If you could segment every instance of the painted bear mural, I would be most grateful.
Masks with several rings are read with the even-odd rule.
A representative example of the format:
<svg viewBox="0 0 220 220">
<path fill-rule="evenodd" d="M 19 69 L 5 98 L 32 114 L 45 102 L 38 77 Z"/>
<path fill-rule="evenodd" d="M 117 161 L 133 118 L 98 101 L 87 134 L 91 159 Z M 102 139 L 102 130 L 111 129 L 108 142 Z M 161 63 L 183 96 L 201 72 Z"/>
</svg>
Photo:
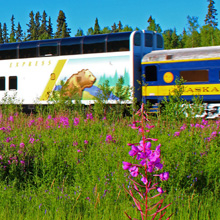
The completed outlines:
<svg viewBox="0 0 220 220">
<path fill-rule="evenodd" d="M 85 88 L 89 88 L 92 87 L 96 80 L 96 78 L 89 69 L 83 69 L 77 73 L 71 75 L 69 79 L 66 82 L 63 87 L 64 88 L 65 88 L 64 96 L 69 96 L 70 98 L 72 94 L 73 96 L 73 93 L 78 93 L 81 99 L 82 97 L 82 93 Z"/>
</svg>

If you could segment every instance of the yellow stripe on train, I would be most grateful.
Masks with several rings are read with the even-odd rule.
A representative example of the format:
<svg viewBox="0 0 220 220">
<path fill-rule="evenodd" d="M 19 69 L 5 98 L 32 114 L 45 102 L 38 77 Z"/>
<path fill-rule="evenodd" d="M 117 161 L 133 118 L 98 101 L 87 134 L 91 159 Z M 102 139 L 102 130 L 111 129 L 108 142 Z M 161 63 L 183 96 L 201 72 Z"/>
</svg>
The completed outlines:
<svg viewBox="0 0 220 220">
<path fill-rule="evenodd" d="M 216 60 L 220 60 L 220 57 L 213 57 L 209 58 L 201 58 L 189 59 L 173 60 L 169 60 L 153 61 L 147 61 L 141 62 L 142 66 L 144 64 L 150 65 L 148 64 L 154 64 L 169 63 L 174 63 L 183 62 L 187 62 L 202 61 L 207 61 Z"/>
<path fill-rule="evenodd" d="M 56 67 L 55 67 L 53 72 L 51 73 L 50 78 L 48 82 L 40 99 L 40 101 L 44 101 L 48 100 L 48 98 L 53 89 L 58 78 L 66 62 L 66 59 L 62 60 L 59 60 L 57 63 Z"/>
<path fill-rule="evenodd" d="M 184 85 L 184 91 L 182 95 L 220 95 L 220 84 L 198 84 L 194 85 Z M 168 96 L 173 93 L 174 88 L 178 88 L 174 85 L 172 86 L 168 85 L 170 86 L 142 86 L 142 96 Z"/>
</svg>

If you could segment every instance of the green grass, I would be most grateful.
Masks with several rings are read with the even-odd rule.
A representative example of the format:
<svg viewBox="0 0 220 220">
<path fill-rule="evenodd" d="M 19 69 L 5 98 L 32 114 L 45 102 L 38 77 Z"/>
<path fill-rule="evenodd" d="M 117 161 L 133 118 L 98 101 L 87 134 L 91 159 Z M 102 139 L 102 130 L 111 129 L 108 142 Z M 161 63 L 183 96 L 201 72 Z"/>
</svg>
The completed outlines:
<svg viewBox="0 0 220 220">
<path fill-rule="evenodd" d="M 113 119 L 109 113 L 106 120 L 94 118 L 89 120 L 81 114 L 74 112 L 53 114 L 50 118 L 46 114 L 42 116 L 36 115 L 29 116 L 21 114 L 9 116 L 3 115 L 0 122 L 0 142 L 1 146 L 0 151 L 1 158 L 0 163 L 0 219 L 115 219 L 127 219 L 124 212 L 135 218 L 140 219 L 139 213 L 134 206 L 132 199 L 125 192 L 122 186 L 129 187 L 128 173 L 122 169 L 122 161 L 133 161 L 128 154 L 130 147 L 126 144 L 140 142 L 141 136 L 137 130 L 131 129 L 132 118 Z M 150 129 L 146 136 L 159 139 L 153 145 L 161 144 L 161 153 L 164 164 L 163 172 L 167 171 L 171 174 L 169 180 L 160 185 L 168 192 L 164 194 L 164 204 L 173 203 L 167 210 L 167 216 L 173 213 L 172 219 L 193 219 L 218 219 L 220 214 L 219 205 L 219 179 L 220 171 L 219 132 L 218 121 L 201 122 L 187 120 L 183 128 L 184 122 L 165 122 L 159 119 L 154 119 L 148 123 L 156 126 Z M 74 125 L 74 119 L 79 118 L 79 124 Z M 107 135 L 111 135 L 112 140 L 106 141 Z M 24 148 L 20 148 L 20 143 L 24 143 Z"/>
</svg>

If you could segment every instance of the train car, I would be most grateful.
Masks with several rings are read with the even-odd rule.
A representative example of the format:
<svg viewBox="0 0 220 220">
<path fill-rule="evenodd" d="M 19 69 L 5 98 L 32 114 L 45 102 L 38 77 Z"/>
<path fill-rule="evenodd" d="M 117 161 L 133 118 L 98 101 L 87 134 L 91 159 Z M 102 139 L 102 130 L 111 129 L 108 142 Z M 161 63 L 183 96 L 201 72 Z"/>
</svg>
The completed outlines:
<svg viewBox="0 0 220 220">
<path fill-rule="evenodd" d="M 114 87 L 119 77 L 123 75 L 125 86 L 135 87 L 135 96 L 140 102 L 141 98 L 141 91 L 139 81 L 141 81 L 141 60 L 144 55 L 154 50 L 159 50 L 163 49 L 163 40 L 162 35 L 151 31 L 135 31 L 133 32 L 126 32 L 87 36 L 56 39 L 21 42 L 16 43 L 0 44 L 0 101 L 4 98 L 5 94 L 10 97 L 16 93 L 16 99 L 22 101 L 22 104 L 28 106 L 36 104 L 47 104 L 51 92 L 57 90 L 61 90 L 63 85 L 68 85 L 69 89 L 75 89 L 81 99 L 83 104 L 90 104 L 94 103 L 94 98 L 99 90 L 99 85 L 108 80 L 111 87 Z M 115 100 L 107 100 L 110 102 Z"/>
<path fill-rule="evenodd" d="M 220 116 L 220 46 L 213 46 L 211 47 L 188 48 L 182 49 L 176 49 L 157 51 L 153 51 L 145 55 L 142 60 L 142 78 L 143 82 L 142 91 L 143 100 L 146 104 L 147 100 L 153 103 L 160 103 L 166 96 L 167 98 L 174 88 L 176 78 L 181 78 L 185 81 L 184 86 L 184 90 L 182 97 L 189 101 L 192 100 L 193 96 L 201 96 L 206 107 L 206 114 L 211 118 L 215 118 Z"/>
</svg>

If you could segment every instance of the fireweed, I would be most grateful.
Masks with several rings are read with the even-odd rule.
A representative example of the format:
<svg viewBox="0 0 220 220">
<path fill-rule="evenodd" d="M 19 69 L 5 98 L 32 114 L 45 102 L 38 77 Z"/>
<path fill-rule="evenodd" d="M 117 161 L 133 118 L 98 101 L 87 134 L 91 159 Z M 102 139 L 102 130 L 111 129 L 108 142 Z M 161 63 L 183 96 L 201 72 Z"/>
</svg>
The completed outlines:
<svg viewBox="0 0 220 220">
<path fill-rule="evenodd" d="M 145 121 L 149 121 L 146 114 L 144 110 L 144 106 L 142 103 L 141 109 L 135 114 L 141 116 L 141 121 L 136 121 L 131 125 L 130 125 L 132 129 L 137 129 L 142 135 L 141 141 L 139 143 L 127 144 L 132 147 L 129 155 L 135 159 L 136 159 L 137 163 L 123 162 L 123 169 L 128 170 L 130 174 L 128 178 L 130 181 L 129 185 L 129 189 L 124 188 L 127 193 L 131 196 L 137 208 L 140 213 L 142 220 L 152 217 L 152 219 L 159 215 L 159 219 L 162 219 L 166 213 L 165 209 L 172 204 L 171 203 L 163 207 L 162 206 L 164 199 L 159 199 L 159 201 L 154 201 L 152 204 L 151 200 L 155 199 L 160 196 L 165 192 L 159 185 L 158 178 L 159 176 L 160 181 L 167 181 L 169 177 L 169 172 L 158 173 L 163 167 L 160 156 L 161 150 L 160 151 L 161 144 L 157 145 L 154 151 L 152 148 L 152 141 L 157 141 L 157 139 L 149 138 L 145 137 L 145 133 L 150 131 L 149 129 L 153 128 L 154 126 L 145 125 L 148 130 L 145 130 L 144 123 Z M 125 212 L 127 217 L 132 220 L 132 218 Z M 155 196 L 153 195 L 154 191 L 157 191 Z M 172 214 L 167 218 L 168 220 L 172 215 Z M 138 179 L 134 178 L 140 178 Z"/>
</svg>

